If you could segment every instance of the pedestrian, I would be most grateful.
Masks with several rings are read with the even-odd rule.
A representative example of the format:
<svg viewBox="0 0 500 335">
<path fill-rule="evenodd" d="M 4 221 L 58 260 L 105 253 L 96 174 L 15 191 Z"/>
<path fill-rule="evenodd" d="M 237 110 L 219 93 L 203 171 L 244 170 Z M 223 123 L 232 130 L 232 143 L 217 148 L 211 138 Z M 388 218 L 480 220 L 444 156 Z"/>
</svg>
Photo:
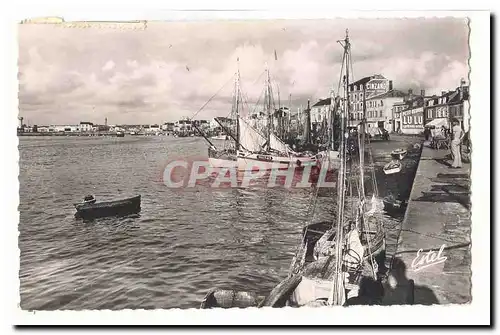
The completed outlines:
<svg viewBox="0 0 500 335">
<path fill-rule="evenodd" d="M 460 145 L 463 138 L 464 134 L 460 126 L 460 123 L 455 117 L 452 121 L 453 126 L 452 129 L 451 153 L 452 154 L 453 162 L 451 166 L 451 168 L 461 168 L 462 166 L 461 154 L 460 149 Z"/>
<path fill-rule="evenodd" d="M 425 127 L 424 132 L 425 140 L 428 141 L 429 141 L 430 133 L 430 129 L 427 127 Z"/>
</svg>

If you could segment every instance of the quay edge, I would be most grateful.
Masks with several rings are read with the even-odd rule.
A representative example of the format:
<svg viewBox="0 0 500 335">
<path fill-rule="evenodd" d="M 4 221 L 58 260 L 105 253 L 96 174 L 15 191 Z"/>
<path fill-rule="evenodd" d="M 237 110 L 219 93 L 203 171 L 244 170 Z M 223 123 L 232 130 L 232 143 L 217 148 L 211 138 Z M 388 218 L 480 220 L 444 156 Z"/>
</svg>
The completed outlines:
<svg viewBox="0 0 500 335">
<path fill-rule="evenodd" d="M 435 304 L 461 304 L 471 302 L 471 270 L 470 231 L 471 227 L 470 206 L 470 164 L 464 163 L 461 169 L 449 169 L 448 150 L 434 150 L 422 144 L 422 150 L 398 240 L 398 248 L 392 263 L 392 285 L 387 288 L 388 293 L 386 304 L 407 303 L 426 305 Z M 437 257 L 442 247 L 441 262 L 435 261 L 424 266 L 418 266 L 418 261 L 432 250 L 433 255 Z M 414 286 L 412 297 L 408 296 L 408 286 Z"/>
</svg>

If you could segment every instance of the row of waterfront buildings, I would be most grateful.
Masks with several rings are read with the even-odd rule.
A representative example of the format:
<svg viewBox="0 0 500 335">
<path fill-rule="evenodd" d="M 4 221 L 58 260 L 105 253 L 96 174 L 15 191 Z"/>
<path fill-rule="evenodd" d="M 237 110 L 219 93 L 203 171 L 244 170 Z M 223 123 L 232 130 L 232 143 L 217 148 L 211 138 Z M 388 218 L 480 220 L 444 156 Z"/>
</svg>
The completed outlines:
<svg viewBox="0 0 500 335">
<path fill-rule="evenodd" d="M 174 133 L 195 133 L 196 128 L 206 132 L 219 132 L 223 130 L 215 119 L 209 120 L 190 120 L 186 119 L 173 122 L 166 122 L 162 124 L 124 125 L 107 125 L 105 120 L 105 125 L 101 125 L 90 122 L 83 121 L 78 124 L 39 126 L 35 125 L 29 126 L 22 123 L 22 118 L 20 118 L 20 123 L 18 126 L 18 132 L 27 133 L 78 133 L 115 132 L 122 132 L 130 134 L 145 134 Z M 219 118 L 219 122 L 227 122 L 226 118 Z"/>
<path fill-rule="evenodd" d="M 467 132 L 469 128 L 469 88 L 463 78 L 453 90 L 443 91 L 438 95 L 426 95 L 425 90 L 415 93 L 410 88 L 406 93 L 393 88 L 393 82 L 381 75 L 376 75 L 365 77 L 349 85 L 348 90 L 350 105 L 349 123 L 353 125 L 364 118 L 369 127 L 383 128 L 389 131 L 407 134 L 418 134 L 424 131 L 425 127 L 450 127 L 450 122 L 455 117 Z M 332 101 L 330 97 L 319 101 L 312 106 L 310 111 L 312 127 L 316 124 L 323 124 L 328 117 L 329 112 Z"/>
<path fill-rule="evenodd" d="M 450 127 L 451 119 L 458 118 L 465 131 L 469 130 L 469 88 L 463 78 L 455 89 L 447 91 L 443 91 L 438 95 L 426 95 L 425 89 L 416 94 L 410 89 L 406 92 L 394 89 L 392 81 L 379 74 L 375 74 L 361 79 L 349 85 L 348 90 L 350 109 L 349 122 L 352 127 L 364 118 L 369 127 L 383 128 L 390 132 L 396 132 L 406 134 L 418 134 L 424 131 L 425 127 Z M 209 120 L 192 120 L 186 119 L 160 124 L 138 125 L 107 125 L 107 118 L 104 125 L 93 124 L 92 122 L 84 122 L 74 125 L 27 126 L 22 123 L 21 117 L 18 132 L 58 133 L 77 132 L 87 133 L 96 132 L 122 132 L 132 134 L 155 134 L 164 133 L 197 134 L 196 128 L 208 135 L 224 133 L 223 126 L 229 128 L 234 124 L 230 118 L 224 117 L 219 117 Z M 310 119 L 311 130 L 315 132 L 319 131 L 327 125 L 335 92 L 331 91 L 331 98 L 321 99 L 306 109 L 298 108 L 295 112 L 286 107 L 281 107 L 275 110 L 273 117 L 274 130 L 280 129 L 284 132 L 300 134 L 305 124 L 304 119 L 308 112 Z M 259 130 L 267 127 L 268 117 L 264 111 L 257 111 L 246 116 L 247 122 Z"/>
</svg>

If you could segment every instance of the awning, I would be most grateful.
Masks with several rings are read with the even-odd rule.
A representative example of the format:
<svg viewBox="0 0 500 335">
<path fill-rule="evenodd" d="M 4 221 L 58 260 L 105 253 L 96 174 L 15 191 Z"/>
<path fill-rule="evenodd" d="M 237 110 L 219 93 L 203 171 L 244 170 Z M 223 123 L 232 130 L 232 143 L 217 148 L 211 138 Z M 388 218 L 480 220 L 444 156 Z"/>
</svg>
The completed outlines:
<svg viewBox="0 0 500 335">
<path fill-rule="evenodd" d="M 435 119 L 426 124 L 425 127 L 432 128 L 432 127 L 437 128 L 439 128 L 443 126 L 448 127 L 448 120 L 445 118 L 437 118 L 439 119 Z"/>
</svg>

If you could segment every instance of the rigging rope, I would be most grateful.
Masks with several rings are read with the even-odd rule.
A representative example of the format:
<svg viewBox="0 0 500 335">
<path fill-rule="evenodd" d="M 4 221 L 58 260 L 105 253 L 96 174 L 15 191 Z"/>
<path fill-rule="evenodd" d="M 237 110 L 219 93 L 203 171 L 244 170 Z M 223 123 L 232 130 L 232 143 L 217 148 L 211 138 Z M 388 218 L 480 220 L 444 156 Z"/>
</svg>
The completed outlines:
<svg viewBox="0 0 500 335">
<path fill-rule="evenodd" d="M 196 112 L 194 114 L 190 119 L 191 120 L 200 112 L 205 108 L 207 104 L 221 92 L 227 84 L 231 82 L 233 78 L 232 78 L 226 82 L 215 94 L 211 96 L 209 100 Z"/>
</svg>

